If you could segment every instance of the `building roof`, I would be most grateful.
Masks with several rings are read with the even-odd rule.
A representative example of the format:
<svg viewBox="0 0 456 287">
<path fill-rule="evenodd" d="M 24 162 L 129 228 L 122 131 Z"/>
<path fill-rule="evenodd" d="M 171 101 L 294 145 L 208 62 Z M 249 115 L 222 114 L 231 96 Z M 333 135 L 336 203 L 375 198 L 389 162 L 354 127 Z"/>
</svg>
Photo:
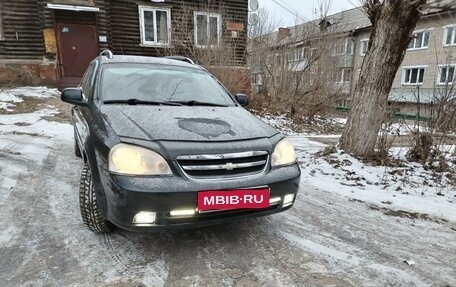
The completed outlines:
<svg viewBox="0 0 456 287">
<path fill-rule="evenodd" d="M 304 42 L 317 37 L 322 37 L 334 35 L 343 35 L 363 29 L 370 28 L 372 25 L 363 7 L 361 6 L 327 16 L 323 19 L 318 19 L 310 21 L 290 27 L 285 29 L 289 29 L 289 36 L 279 40 L 279 30 L 256 38 L 266 43 L 270 47 L 278 47 L 286 45 L 294 44 L 298 45 Z M 440 7 L 450 7 L 450 10 L 454 11 L 453 8 L 456 8 L 456 0 L 434 0 Z M 442 12 L 434 7 L 423 12 L 424 17 L 431 17 Z M 322 30 L 321 25 L 327 24 L 327 29 Z"/>
<path fill-rule="evenodd" d="M 260 41 L 266 42 L 270 47 L 277 47 L 285 45 L 297 43 L 317 37 L 325 36 L 348 33 L 353 31 L 371 26 L 370 20 L 368 18 L 362 7 L 358 7 L 328 16 L 323 19 L 318 19 L 300 24 L 295 26 L 286 28 L 289 29 L 289 36 L 279 40 L 278 39 L 280 31 L 276 31 L 256 38 Z M 322 30 L 321 26 L 326 24 L 327 28 Z"/>
</svg>

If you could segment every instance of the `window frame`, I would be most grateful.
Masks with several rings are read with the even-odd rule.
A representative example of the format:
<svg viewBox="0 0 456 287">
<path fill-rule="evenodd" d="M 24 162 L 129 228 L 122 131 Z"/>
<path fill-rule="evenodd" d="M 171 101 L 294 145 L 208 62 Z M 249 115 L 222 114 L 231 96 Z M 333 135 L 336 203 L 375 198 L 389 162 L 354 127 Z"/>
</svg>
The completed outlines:
<svg viewBox="0 0 456 287">
<path fill-rule="evenodd" d="M 334 45 L 334 50 L 333 54 L 334 56 L 338 56 L 345 55 L 350 56 L 354 55 L 355 51 L 355 43 L 354 39 L 350 37 L 345 37 L 342 45 L 338 45 L 340 44 L 336 42 Z M 350 51 L 348 51 L 349 43 L 350 41 L 351 43 L 351 47 Z M 341 51 L 341 48 L 343 48 L 343 51 Z"/>
<path fill-rule="evenodd" d="M 431 40 L 431 31 L 435 28 L 429 28 L 425 29 L 422 29 L 413 31 L 412 36 L 421 33 L 423 33 L 422 41 L 421 45 L 424 45 L 425 37 L 425 33 L 427 33 L 429 34 L 427 46 L 416 47 L 412 47 L 412 48 L 407 47 L 407 51 L 412 51 L 428 49 L 429 48 L 429 44 Z M 410 40 L 409 45 L 413 40 L 415 46 L 417 38 L 416 39 L 416 36 Z"/>
<path fill-rule="evenodd" d="M 194 11 L 194 44 L 196 48 L 212 48 L 220 46 L 220 44 L 222 36 L 222 16 L 220 13 L 201 11 Z M 198 42 L 198 29 L 197 18 L 200 14 L 207 17 L 206 27 L 207 31 L 207 36 L 210 36 L 210 18 L 213 17 L 217 18 L 217 44 L 215 45 L 199 45 Z"/>
<path fill-rule="evenodd" d="M 428 65 L 419 65 L 415 66 L 406 66 L 402 67 L 402 73 L 401 84 L 404 86 L 420 86 L 424 84 L 425 80 L 425 74 L 428 67 Z M 424 69 L 423 76 L 423 82 L 411 83 L 407 83 L 405 82 L 406 76 L 406 70 L 412 70 L 414 69 L 418 69 L 419 72 L 422 69 Z M 420 73 L 418 73 L 417 75 L 417 79 L 418 81 L 420 77 Z"/>
<path fill-rule="evenodd" d="M 444 31 L 443 36 L 443 46 L 445 47 L 449 47 L 456 46 L 456 24 L 451 24 L 443 27 Z M 450 44 L 447 44 L 447 40 L 448 36 L 449 28 L 453 28 L 452 39 L 452 41 L 450 41 Z"/>
<path fill-rule="evenodd" d="M 336 74 L 337 78 L 335 82 L 337 84 L 347 84 L 352 82 L 352 79 L 353 69 L 348 67 L 343 67 L 338 69 L 337 68 Z M 347 81 L 345 81 L 343 80 L 347 77 Z M 348 77 L 346 75 L 348 72 Z"/>
<path fill-rule="evenodd" d="M 99 60 L 95 60 L 90 63 L 88 68 L 83 76 L 83 77 L 80 84 L 80 88 L 83 93 L 83 98 L 88 101 L 89 100 L 93 98 L 96 90 L 96 86 L 95 88 L 96 83 L 95 78 L 96 80 L 99 64 Z"/>
<path fill-rule="evenodd" d="M 310 49 L 306 46 L 302 46 L 302 47 L 293 48 L 292 50 L 288 52 L 288 63 L 299 63 L 307 59 L 309 54 Z"/>
<path fill-rule="evenodd" d="M 171 44 L 171 9 L 166 7 L 159 7 L 142 5 L 138 5 L 139 20 L 140 38 L 140 46 L 161 47 L 169 47 Z M 157 16 L 157 11 L 166 12 L 167 16 L 167 31 L 168 39 L 167 43 L 162 43 L 158 42 L 158 38 L 157 19 L 156 14 Z M 145 37 L 145 25 L 144 12 L 146 11 L 153 12 L 154 16 L 154 41 L 147 41 Z"/>
<path fill-rule="evenodd" d="M 369 42 L 370 42 L 368 38 L 364 38 L 366 39 L 361 39 L 360 42 L 360 56 L 364 56 L 363 57 L 366 55 L 369 48 Z M 363 49 L 366 42 L 366 51 L 365 53 Z"/>
<path fill-rule="evenodd" d="M 456 84 L 456 64 L 440 64 L 442 65 L 438 65 L 437 81 L 437 85 L 442 86 L 451 85 Z M 453 68 L 453 79 L 450 79 L 453 81 L 449 81 L 448 78 L 448 71 L 447 69 L 446 80 L 445 82 L 441 82 L 442 69 L 444 68 Z"/>
</svg>

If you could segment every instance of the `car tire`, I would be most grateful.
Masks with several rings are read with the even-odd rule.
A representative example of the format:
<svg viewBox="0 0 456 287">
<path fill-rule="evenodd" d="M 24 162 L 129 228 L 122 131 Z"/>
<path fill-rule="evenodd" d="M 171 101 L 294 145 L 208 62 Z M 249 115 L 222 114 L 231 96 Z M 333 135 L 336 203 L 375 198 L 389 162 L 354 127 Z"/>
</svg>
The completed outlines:
<svg viewBox="0 0 456 287">
<path fill-rule="evenodd" d="M 111 223 L 102 217 L 100 213 L 96 199 L 96 194 L 92 182 L 92 178 L 89 166 L 86 164 L 83 169 L 81 174 L 79 194 L 79 199 L 81 216 L 84 224 L 88 229 L 94 232 L 101 233 L 106 233 L 111 231 L 112 227 Z"/>
<path fill-rule="evenodd" d="M 78 143 L 77 138 L 76 132 L 74 129 L 74 150 L 75 156 L 81 158 L 82 156 Z"/>
</svg>

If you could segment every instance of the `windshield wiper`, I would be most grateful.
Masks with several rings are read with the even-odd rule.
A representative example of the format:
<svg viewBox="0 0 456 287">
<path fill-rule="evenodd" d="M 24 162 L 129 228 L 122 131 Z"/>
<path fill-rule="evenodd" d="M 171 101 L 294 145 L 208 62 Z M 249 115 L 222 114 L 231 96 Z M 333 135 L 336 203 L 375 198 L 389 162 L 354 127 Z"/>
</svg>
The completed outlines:
<svg viewBox="0 0 456 287">
<path fill-rule="evenodd" d="M 190 101 L 172 101 L 169 103 L 176 103 L 181 105 L 194 106 L 205 106 L 222 107 L 228 107 L 228 105 L 218 104 L 217 103 L 203 102 L 192 100 Z"/>
<path fill-rule="evenodd" d="M 107 100 L 102 103 L 107 104 L 119 104 L 138 105 L 161 105 L 176 106 L 180 106 L 183 105 L 177 102 L 163 101 L 154 101 L 140 100 L 133 98 L 132 99 L 122 100 Z"/>
</svg>

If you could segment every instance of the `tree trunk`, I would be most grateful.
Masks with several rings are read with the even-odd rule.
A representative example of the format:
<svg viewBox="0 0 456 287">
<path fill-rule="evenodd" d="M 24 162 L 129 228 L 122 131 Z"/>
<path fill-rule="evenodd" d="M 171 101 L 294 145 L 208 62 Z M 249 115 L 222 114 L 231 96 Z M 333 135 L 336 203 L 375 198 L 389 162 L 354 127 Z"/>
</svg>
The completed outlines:
<svg viewBox="0 0 456 287">
<path fill-rule="evenodd" d="M 411 39 L 411 35 L 421 15 L 419 9 L 427 2 L 423 0 L 419 1 L 405 0 L 387 0 L 383 1 L 373 0 L 365 0 L 364 6 L 373 26 L 370 37 L 369 49 L 362 66 L 359 80 L 354 89 L 352 105 L 347 124 L 340 141 L 340 147 L 350 154 L 360 158 L 373 156 L 375 152 L 375 147 L 379 131 L 385 116 L 389 93 L 397 71 L 403 60 L 406 50 Z"/>
</svg>

